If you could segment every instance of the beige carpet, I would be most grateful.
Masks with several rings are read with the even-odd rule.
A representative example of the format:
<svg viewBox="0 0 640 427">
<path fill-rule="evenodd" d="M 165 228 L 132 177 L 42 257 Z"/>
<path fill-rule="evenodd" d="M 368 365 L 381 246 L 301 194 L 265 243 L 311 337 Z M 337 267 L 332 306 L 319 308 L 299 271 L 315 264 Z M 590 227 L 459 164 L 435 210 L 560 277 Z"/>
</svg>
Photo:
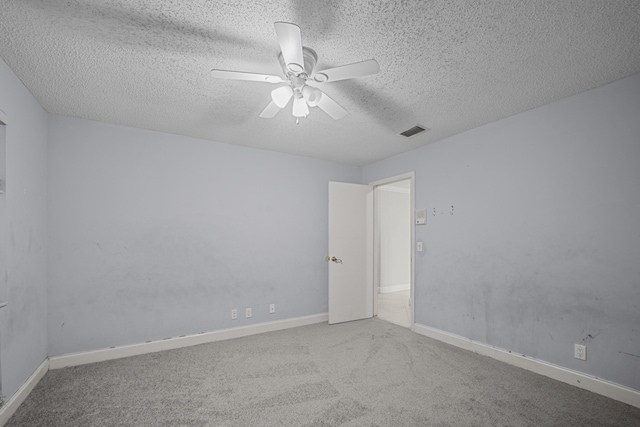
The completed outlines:
<svg viewBox="0 0 640 427">
<path fill-rule="evenodd" d="M 640 426 L 640 409 L 415 334 L 408 329 L 377 319 L 335 325 L 319 324 L 226 341 L 82 366 L 49 371 L 8 423 L 7 427 L 28 426 L 331 426 L 599 426 Z"/>
</svg>

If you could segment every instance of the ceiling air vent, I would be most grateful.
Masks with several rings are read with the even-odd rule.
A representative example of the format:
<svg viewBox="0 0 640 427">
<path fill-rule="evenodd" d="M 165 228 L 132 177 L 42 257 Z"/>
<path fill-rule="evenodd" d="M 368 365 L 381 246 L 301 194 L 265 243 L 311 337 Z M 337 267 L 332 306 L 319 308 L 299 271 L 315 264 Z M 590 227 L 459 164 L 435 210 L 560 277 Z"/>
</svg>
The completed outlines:
<svg viewBox="0 0 640 427">
<path fill-rule="evenodd" d="M 426 131 L 429 131 L 430 129 L 425 127 L 421 125 L 417 125 L 405 131 L 400 133 L 400 135 L 409 138 L 413 137 L 416 135 Z"/>
</svg>

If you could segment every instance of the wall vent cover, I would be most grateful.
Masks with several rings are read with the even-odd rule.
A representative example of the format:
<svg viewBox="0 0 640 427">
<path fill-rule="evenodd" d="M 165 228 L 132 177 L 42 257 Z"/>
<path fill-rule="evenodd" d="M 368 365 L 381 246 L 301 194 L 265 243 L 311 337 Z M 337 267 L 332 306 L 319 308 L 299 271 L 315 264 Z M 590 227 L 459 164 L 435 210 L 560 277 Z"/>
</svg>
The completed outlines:
<svg viewBox="0 0 640 427">
<path fill-rule="evenodd" d="M 400 133 L 399 135 L 409 138 L 426 131 L 429 131 L 430 129 L 424 126 L 420 125 L 417 125 L 413 127 Z"/>
</svg>

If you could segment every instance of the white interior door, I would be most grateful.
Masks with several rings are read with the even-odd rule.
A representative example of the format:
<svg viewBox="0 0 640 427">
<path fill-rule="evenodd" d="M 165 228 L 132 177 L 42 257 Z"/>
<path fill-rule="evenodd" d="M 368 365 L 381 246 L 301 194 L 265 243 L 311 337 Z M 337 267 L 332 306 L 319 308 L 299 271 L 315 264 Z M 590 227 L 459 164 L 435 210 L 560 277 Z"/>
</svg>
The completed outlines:
<svg viewBox="0 0 640 427">
<path fill-rule="evenodd" d="M 329 324 L 339 323 L 373 317 L 373 197 L 372 186 L 329 181 L 329 252 L 328 256 L 329 282 L 328 290 L 329 298 Z"/>
</svg>

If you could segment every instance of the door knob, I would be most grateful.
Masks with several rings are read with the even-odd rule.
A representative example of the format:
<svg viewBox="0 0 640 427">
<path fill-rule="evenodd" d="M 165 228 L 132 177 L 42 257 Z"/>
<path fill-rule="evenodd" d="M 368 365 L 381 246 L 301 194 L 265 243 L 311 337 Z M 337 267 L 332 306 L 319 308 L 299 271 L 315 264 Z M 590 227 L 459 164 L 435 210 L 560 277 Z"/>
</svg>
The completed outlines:
<svg viewBox="0 0 640 427">
<path fill-rule="evenodd" d="M 342 264 L 342 260 L 335 257 L 336 256 L 332 257 L 326 256 L 325 259 L 327 262 L 332 261 L 336 263 Z"/>
</svg>

